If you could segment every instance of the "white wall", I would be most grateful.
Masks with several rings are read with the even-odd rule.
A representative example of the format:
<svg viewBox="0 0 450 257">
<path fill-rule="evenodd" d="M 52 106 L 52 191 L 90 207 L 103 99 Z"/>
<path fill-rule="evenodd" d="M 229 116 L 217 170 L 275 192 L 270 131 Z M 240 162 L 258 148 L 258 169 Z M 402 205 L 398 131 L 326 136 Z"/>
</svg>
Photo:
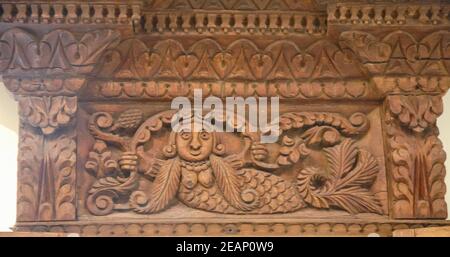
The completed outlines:
<svg viewBox="0 0 450 257">
<path fill-rule="evenodd" d="M 17 105 L 9 92 L 5 89 L 4 85 L 0 81 L 0 168 L 0 231 L 6 231 L 15 224 L 16 202 L 16 162 L 18 135 L 18 122 Z M 446 163 L 446 167 L 450 170 L 450 93 L 444 97 L 444 113 L 440 118 L 438 122 L 441 134 L 440 138 L 443 142 L 446 152 L 449 153 Z M 446 199 L 449 204 L 449 214 L 450 212 L 450 175 L 445 178 L 449 189 L 446 195 Z"/>
<path fill-rule="evenodd" d="M 446 181 L 447 188 L 446 199 L 449 216 L 450 220 L 450 91 L 444 98 L 444 111 L 443 115 L 439 118 L 438 122 L 438 126 L 440 130 L 440 138 L 443 143 L 445 152 L 447 153 L 447 159 L 445 165 L 447 170 Z"/>
<path fill-rule="evenodd" d="M 12 96 L 0 81 L 0 207 L 0 231 L 9 231 L 9 228 L 13 226 L 15 222 L 16 208 L 16 177 L 18 136 L 18 122 L 17 105 Z"/>
</svg>

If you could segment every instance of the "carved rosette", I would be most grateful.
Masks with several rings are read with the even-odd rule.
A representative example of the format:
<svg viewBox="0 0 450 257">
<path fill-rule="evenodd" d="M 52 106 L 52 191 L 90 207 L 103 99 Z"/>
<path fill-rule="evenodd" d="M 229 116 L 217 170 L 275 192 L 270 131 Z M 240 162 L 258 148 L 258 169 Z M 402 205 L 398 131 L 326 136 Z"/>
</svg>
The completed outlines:
<svg viewBox="0 0 450 257">
<path fill-rule="evenodd" d="M 390 198 L 392 207 L 391 215 L 395 218 L 447 218 L 447 206 L 444 199 L 446 190 L 445 181 L 445 168 L 444 164 L 446 156 L 441 142 L 438 138 L 438 130 L 436 126 L 436 119 L 442 112 L 442 101 L 441 96 L 418 95 L 420 96 L 390 96 L 386 99 L 385 110 L 386 141 L 388 149 L 388 167 L 390 172 L 391 186 L 390 190 L 391 194 Z"/>
</svg>

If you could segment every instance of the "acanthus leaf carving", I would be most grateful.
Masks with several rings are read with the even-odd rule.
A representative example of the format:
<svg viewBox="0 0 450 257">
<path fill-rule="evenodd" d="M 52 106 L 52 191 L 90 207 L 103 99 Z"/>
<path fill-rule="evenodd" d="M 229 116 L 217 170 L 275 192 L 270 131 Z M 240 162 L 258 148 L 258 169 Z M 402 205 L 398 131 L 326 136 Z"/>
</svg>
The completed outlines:
<svg viewBox="0 0 450 257">
<path fill-rule="evenodd" d="M 73 118 L 77 110 L 77 97 L 59 96 L 53 96 L 45 97 L 47 96 L 40 97 L 28 96 L 26 97 L 19 97 L 20 115 L 22 119 L 30 124 L 31 126 L 40 128 L 45 135 L 51 134 L 59 127 L 67 125 Z"/>
<path fill-rule="evenodd" d="M 425 95 L 417 96 L 413 98 L 402 96 L 389 96 L 389 108 L 392 113 L 397 117 L 401 124 L 418 133 L 423 132 L 427 128 L 436 123 L 437 117 L 441 115 L 443 111 L 443 107 L 442 100 L 437 97 L 431 97 Z"/>
</svg>

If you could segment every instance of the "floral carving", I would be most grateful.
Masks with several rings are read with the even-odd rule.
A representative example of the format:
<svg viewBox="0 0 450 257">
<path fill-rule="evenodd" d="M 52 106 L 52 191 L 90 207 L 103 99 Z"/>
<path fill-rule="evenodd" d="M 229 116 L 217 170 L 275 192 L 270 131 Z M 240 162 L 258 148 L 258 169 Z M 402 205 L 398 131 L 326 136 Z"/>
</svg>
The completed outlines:
<svg viewBox="0 0 450 257">
<path fill-rule="evenodd" d="M 77 97 L 55 96 L 48 96 L 38 97 L 31 96 L 27 97 L 19 97 L 20 114 L 21 118 L 31 125 L 31 126 L 40 128 L 42 132 L 46 135 L 52 134 L 59 127 L 67 125 L 74 118 L 77 108 Z"/>
<path fill-rule="evenodd" d="M 427 128 L 436 123 L 437 117 L 442 114 L 443 110 L 442 100 L 438 97 L 431 97 L 424 95 L 420 96 L 417 96 L 413 98 L 406 96 L 390 96 L 388 100 L 390 112 L 397 117 L 401 124 L 407 127 L 413 131 L 418 133 L 422 132 Z"/>
<path fill-rule="evenodd" d="M 116 161 L 112 158 L 111 153 L 108 149 L 106 144 L 103 141 L 97 140 L 92 149 L 90 153 L 87 161 L 85 165 L 86 170 L 90 172 L 98 178 L 102 178 L 109 175 L 117 169 L 118 165 Z"/>
</svg>

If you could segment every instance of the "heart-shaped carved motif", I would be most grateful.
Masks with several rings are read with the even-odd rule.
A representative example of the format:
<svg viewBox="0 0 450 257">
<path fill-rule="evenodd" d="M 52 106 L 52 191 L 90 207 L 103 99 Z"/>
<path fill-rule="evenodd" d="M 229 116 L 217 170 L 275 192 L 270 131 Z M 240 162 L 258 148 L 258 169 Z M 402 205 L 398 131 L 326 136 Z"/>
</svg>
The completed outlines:
<svg viewBox="0 0 450 257">
<path fill-rule="evenodd" d="M 257 79 L 262 79 L 267 76 L 268 72 L 270 71 L 273 66 L 273 60 L 269 55 L 260 53 L 252 56 L 250 60 L 250 67 L 254 75 Z"/>
<path fill-rule="evenodd" d="M 222 52 L 215 55 L 212 60 L 212 65 L 214 69 L 220 77 L 220 78 L 224 78 L 230 71 L 232 67 L 233 61 L 233 57 L 231 54 Z"/>
<path fill-rule="evenodd" d="M 147 77 L 151 77 L 158 67 L 161 61 L 161 59 L 159 55 L 155 53 L 147 52 L 137 55 L 136 66 L 136 71 L 139 75 L 142 78 Z"/>
<path fill-rule="evenodd" d="M 305 78 L 309 77 L 313 70 L 315 65 L 314 64 L 314 59 L 311 55 L 307 54 L 297 54 L 292 60 L 292 69 L 293 73 L 296 78 Z"/>
<path fill-rule="evenodd" d="M 198 64 L 199 60 L 198 59 L 195 55 L 189 54 L 183 54 L 185 55 L 181 55 L 176 59 L 175 63 L 175 67 L 179 75 L 183 78 L 187 78 L 193 71 Z"/>
</svg>

